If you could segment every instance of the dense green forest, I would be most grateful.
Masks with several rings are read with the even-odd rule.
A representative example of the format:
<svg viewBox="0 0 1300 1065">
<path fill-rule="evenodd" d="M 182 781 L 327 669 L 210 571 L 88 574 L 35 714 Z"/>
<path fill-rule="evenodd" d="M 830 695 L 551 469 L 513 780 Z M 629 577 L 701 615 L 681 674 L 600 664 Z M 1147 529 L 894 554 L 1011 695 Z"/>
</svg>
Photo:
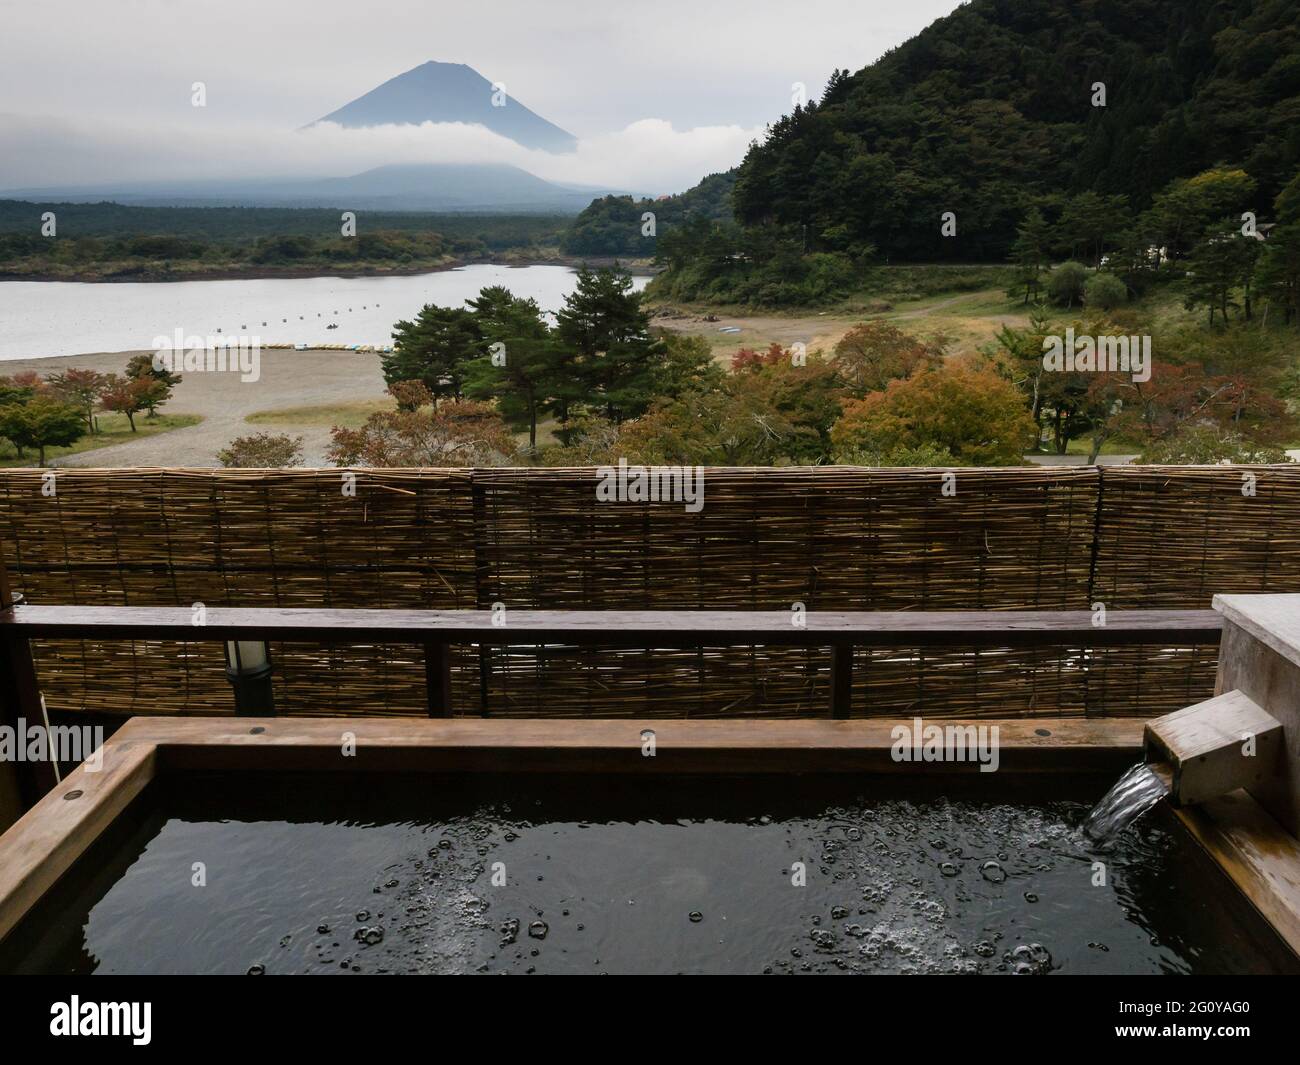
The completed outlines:
<svg viewBox="0 0 1300 1065">
<path fill-rule="evenodd" d="M 111 202 L 54 204 L 0 199 L 0 234 L 40 235 L 41 215 L 47 211 L 57 212 L 59 237 L 129 237 L 158 234 L 217 242 L 247 242 L 260 237 L 297 235 L 318 237 L 338 235 L 340 211 L 334 209 L 238 207 L 163 207 L 129 206 Z M 569 219 L 563 216 L 442 214 L 368 211 L 361 213 L 366 230 L 417 233 L 435 232 L 451 240 L 474 239 L 493 249 L 552 243 Z"/>
<path fill-rule="evenodd" d="M 595 200 L 567 227 L 561 242 L 562 251 L 571 255 L 649 257 L 656 253 L 658 227 L 678 225 L 692 218 L 701 218 L 716 222 L 729 222 L 734 214 L 732 195 L 737 173 L 733 170 L 708 176 L 687 192 L 654 200 L 635 200 L 629 196 L 609 196 Z M 653 232 L 647 232 L 644 216 L 647 211 L 654 215 Z"/>
<path fill-rule="evenodd" d="M 476 215 L 375 212 L 360 212 L 356 239 L 341 236 L 339 211 L 330 209 L 138 207 L 113 203 L 75 204 L 0 200 L 0 272 L 15 276 L 73 276 L 91 278 L 153 278 L 227 271 L 273 271 L 279 269 L 410 269 L 440 265 L 452 259 L 545 255 L 557 245 L 567 218 L 535 215 Z M 53 211 L 56 227 L 54 237 L 42 235 L 42 215 Z"/>
<path fill-rule="evenodd" d="M 821 97 L 781 118 L 749 152 L 734 176 L 735 224 L 706 224 L 699 218 L 659 233 L 658 254 L 671 269 L 658 288 L 664 296 L 774 304 L 824 301 L 855 287 L 873 262 L 987 262 L 1007 259 L 1030 209 L 1037 209 L 1050 227 L 1093 209 L 1139 217 L 1175 182 L 1214 168 L 1241 169 L 1252 182 L 1251 208 L 1265 221 L 1281 188 L 1300 170 L 1300 2 L 1282 0 L 974 0 L 856 74 L 836 70 Z"/>
</svg>

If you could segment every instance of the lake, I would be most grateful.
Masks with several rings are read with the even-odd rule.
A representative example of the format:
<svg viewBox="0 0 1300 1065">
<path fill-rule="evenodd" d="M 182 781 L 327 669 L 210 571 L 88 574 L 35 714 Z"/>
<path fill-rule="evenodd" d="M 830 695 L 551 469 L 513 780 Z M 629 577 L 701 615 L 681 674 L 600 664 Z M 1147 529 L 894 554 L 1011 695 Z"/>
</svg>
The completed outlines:
<svg viewBox="0 0 1300 1065">
<path fill-rule="evenodd" d="M 556 311 L 576 284 L 576 272 L 568 267 L 544 265 L 518 267 L 484 264 L 418 275 L 350 278 L 332 277 L 139 283 L 0 282 L 0 360 L 99 352 L 152 350 L 154 337 L 182 330 L 185 335 L 253 335 L 265 344 L 389 344 L 394 323 L 414 316 L 425 303 L 456 307 L 488 285 L 503 285 L 519 296 L 534 298 L 545 311 Z M 634 277 L 634 288 L 642 290 L 650 278 Z"/>
</svg>

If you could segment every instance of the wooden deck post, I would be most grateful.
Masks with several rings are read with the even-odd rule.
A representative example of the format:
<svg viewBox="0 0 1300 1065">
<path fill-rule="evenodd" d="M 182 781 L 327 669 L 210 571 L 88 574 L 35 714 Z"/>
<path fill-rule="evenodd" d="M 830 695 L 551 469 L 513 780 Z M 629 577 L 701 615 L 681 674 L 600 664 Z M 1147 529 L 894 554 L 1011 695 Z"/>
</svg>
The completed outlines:
<svg viewBox="0 0 1300 1065">
<path fill-rule="evenodd" d="M 445 641 L 425 640 L 424 646 L 428 717 L 452 717 L 451 660 L 451 645 Z"/>
<path fill-rule="evenodd" d="M 30 642 L 20 629 L 6 628 L 0 636 L 0 725 L 14 730 L 16 755 L 25 747 L 24 727 L 46 725 Z M 50 759 L 32 762 L 17 756 L 13 762 L 0 764 L 0 824 L 4 824 L 33 805 L 58 782 L 56 767 Z M 0 545 L 0 617 L 11 615 L 15 600 L 3 558 L 3 545 Z"/>
<path fill-rule="evenodd" d="M 831 704 L 832 717 L 839 719 L 846 719 L 850 717 L 852 681 L 852 663 L 854 647 L 849 644 L 835 644 L 832 651 L 832 681 Z"/>
</svg>

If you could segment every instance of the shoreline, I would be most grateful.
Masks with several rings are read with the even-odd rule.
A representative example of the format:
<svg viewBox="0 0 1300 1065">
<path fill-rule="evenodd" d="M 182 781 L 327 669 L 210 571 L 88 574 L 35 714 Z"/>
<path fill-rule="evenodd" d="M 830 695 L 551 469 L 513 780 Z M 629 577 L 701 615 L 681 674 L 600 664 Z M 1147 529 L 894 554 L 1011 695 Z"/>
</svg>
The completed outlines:
<svg viewBox="0 0 1300 1065">
<path fill-rule="evenodd" d="M 576 270 L 584 265 L 598 268 L 621 265 L 634 276 L 654 277 L 660 271 L 647 260 L 625 260 L 609 256 L 576 257 L 572 256 L 532 257 L 458 258 L 435 264 L 395 268 L 371 267 L 354 270 L 327 270 L 318 268 L 270 267 L 212 268 L 174 276 L 100 275 L 85 272 L 20 274 L 0 269 L 0 283 L 9 282 L 100 284 L 169 284 L 190 281 L 254 280 L 333 278 L 343 279 L 405 277 L 444 272 L 479 265 L 525 268 L 535 266 L 557 266 Z"/>
</svg>

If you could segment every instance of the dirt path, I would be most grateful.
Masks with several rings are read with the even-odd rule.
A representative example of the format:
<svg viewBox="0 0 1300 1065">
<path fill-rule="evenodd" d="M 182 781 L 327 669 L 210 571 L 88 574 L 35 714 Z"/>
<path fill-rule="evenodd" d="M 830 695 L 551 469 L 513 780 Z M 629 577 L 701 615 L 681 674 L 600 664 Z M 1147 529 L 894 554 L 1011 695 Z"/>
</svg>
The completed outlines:
<svg viewBox="0 0 1300 1065">
<path fill-rule="evenodd" d="M 654 325 L 676 332 L 705 337 L 715 350 L 715 355 L 725 353 L 727 359 L 742 346 L 763 350 L 775 341 L 786 348 L 797 342 L 805 343 L 809 352 L 819 349 L 829 351 L 848 330 L 865 316 L 835 316 L 827 314 L 788 317 L 757 315 L 732 316 L 717 314 L 712 322 L 700 315 L 676 314 L 672 316 L 662 315 L 653 319 Z M 724 333 L 723 328 L 735 328 L 738 332 Z"/>
<path fill-rule="evenodd" d="M 326 453 L 330 437 L 328 427 L 296 427 L 281 429 L 271 425 L 250 425 L 243 420 L 252 413 L 289 407 L 345 404 L 383 397 L 385 387 L 377 354 L 342 351 L 299 351 L 277 349 L 261 351 L 260 377 L 245 383 L 236 372 L 186 373 L 165 409 L 169 412 L 201 415 L 203 423 L 146 438 L 65 457 L 57 464 L 82 467 L 163 466 L 217 466 L 217 453 L 236 437 L 260 431 L 283 432 L 304 438 L 304 461 L 307 466 L 327 466 Z M 8 375 L 32 369 L 44 374 L 74 367 L 121 373 L 131 353 L 111 353 L 0 362 L 0 373 Z"/>
<path fill-rule="evenodd" d="M 794 316 L 717 314 L 710 320 L 702 313 L 671 311 L 654 318 L 655 325 L 677 332 L 702 336 L 709 341 L 717 360 L 727 362 L 741 346 L 762 350 L 775 341 L 785 347 L 802 341 L 809 351 L 829 352 L 842 337 L 857 324 L 868 319 L 917 323 L 906 330 L 920 334 L 943 333 L 949 337 L 953 352 L 974 351 L 990 341 L 1003 325 L 1020 326 L 1027 323 L 1027 316 L 1016 314 L 949 314 L 945 312 L 985 297 L 988 293 L 968 292 L 948 297 L 900 312 L 820 313 Z M 739 332 L 723 333 L 723 328 L 734 328 Z"/>
<path fill-rule="evenodd" d="M 886 314 L 881 317 L 892 320 L 909 320 L 926 317 L 940 311 L 970 299 L 970 293 L 965 293 L 917 309 L 897 314 Z"/>
</svg>

